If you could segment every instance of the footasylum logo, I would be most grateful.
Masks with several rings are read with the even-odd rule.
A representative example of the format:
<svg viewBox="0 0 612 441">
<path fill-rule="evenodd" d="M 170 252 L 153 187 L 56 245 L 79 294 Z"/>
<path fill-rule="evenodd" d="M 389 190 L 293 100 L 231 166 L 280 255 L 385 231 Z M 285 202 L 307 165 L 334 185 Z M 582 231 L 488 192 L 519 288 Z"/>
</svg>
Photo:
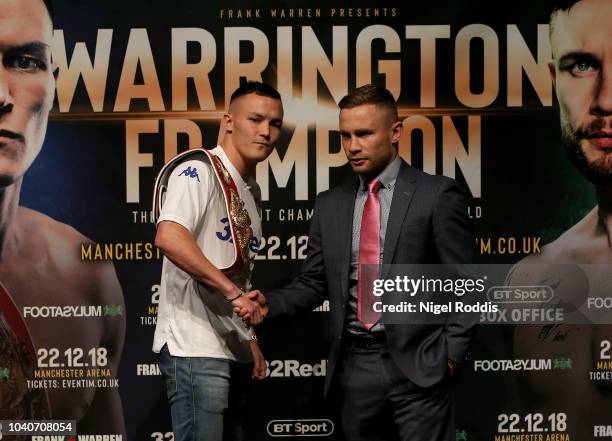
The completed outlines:
<svg viewBox="0 0 612 441">
<path fill-rule="evenodd" d="M 558 357 L 554 359 L 525 359 L 503 360 L 494 359 L 492 360 L 474 360 L 474 372 L 488 372 L 523 371 L 540 371 L 561 370 L 572 369 L 573 364 L 571 358 L 563 357 Z"/>
<path fill-rule="evenodd" d="M 104 308 L 104 316 L 122 316 L 123 314 L 123 309 L 122 305 L 105 305 Z"/>
<path fill-rule="evenodd" d="M 568 369 L 572 369 L 572 360 L 573 359 L 569 358 L 558 357 L 554 359 L 553 364 L 553 369 L 558 369 L 563 370 Z"/>
<path fill-rule="evenodd" d="M 456 429 L 455 434 L 455 441 L 468 441 L 468 435 L 466 430 L 462 430 Z"/>
<path fill-rule="evenodd" d="M 123 316 L 123 306 L 111 304 L 109 305 L 75 305 L 53 306 L 25 306 L 23 309 L 23 318 L 71 318 L 113 316 Z"/>
</svg>

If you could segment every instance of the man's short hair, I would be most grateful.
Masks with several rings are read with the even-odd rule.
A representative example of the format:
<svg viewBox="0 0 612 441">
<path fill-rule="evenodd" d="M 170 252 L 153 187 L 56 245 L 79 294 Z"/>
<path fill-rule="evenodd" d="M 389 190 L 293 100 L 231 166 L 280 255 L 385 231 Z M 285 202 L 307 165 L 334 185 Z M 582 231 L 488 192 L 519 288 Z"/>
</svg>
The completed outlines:
<svg viewBox="0 0 612 441">
<path fill-rule="evenodd" d="M 236 89 L 232 94 L 230 98 L 230 104 L 235 100 L 240 97 L 251 94 L 267 97 L 281 101 L 281 97 L 279 93 L 276 89 L 269 85 L 261 82 L 248 81 Z"/>
<path fill-rule="evenodd" d="M 389 90 L 383 87 L 373 84 L 368 84 L 355 89 L 341 99 L 338 105 L 340 109 L 349 109 L 363 105 L 372 104 L 390 110 L 394 118 L 394 122 L 398 120 L 398 113 L 395 99 Z"/>
<path fill-rule="evenodd" d="M 553 0 L 551 3 L 551 14 L 553 14 L 557 11 L 569 11 L 574 5 L 580 1 L 581 0 Z"/>
</svg>

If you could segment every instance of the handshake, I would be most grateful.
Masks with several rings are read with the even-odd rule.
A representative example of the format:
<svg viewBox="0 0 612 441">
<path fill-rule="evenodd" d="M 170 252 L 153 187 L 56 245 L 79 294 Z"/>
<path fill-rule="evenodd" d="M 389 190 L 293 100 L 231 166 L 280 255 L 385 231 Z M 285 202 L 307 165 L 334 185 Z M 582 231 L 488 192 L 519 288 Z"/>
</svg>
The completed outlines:
<svg viewBox="0 0 612 441">
<path fill-rule="evenodd" d="M 242 318 L 246 325 L 251 326 L 260 324 L 267 315 L 268 313 L 268 308 L 265 297 L 261 291 L 257 290 L 253 290 L 243 295 L 241 295 L 231 301 L 233 307 L 233 311 Z"/>
</svg>

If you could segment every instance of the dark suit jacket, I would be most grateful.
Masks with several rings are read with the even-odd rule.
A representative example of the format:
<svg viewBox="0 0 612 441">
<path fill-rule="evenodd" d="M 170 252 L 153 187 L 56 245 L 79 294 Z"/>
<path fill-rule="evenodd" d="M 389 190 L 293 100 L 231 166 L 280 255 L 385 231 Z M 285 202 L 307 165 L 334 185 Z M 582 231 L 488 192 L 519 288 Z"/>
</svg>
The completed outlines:
<svg viewBox="0 0 612 441">
<path fill-rule="evenodd" d="M 465 196 L 457 181 L 443 176 L 433 176 L 418 170 L 402 161 L 392 200 L 385 238 L 383 264 L 402 264 L 475 263 L 475 241 L 470 229 Z M 332 343 L 328 360 L 328 369 L 325 386 L 327 392 L 339 357 L 345 323 L 349 286 L 349 273 L 354 203 L 359 181 L 357 177 L 345 184 L 321 193 L 317 197 L 310 227 L 307 258 L 300 273 L 289 285 L 266 294 L 270 318 L 291 316 L 312 310 L 328 298 L 330 302 Z M 446 375 L 448 358 L 458 364 L 465 359 L 475 324 L 471 317 L 455 317 L 444 325 L 436 324 L 407 325 L 385 324 L 389 352 L 400 369 L 415 384 L 425 387 L 435 384 Z"/>
</svg>

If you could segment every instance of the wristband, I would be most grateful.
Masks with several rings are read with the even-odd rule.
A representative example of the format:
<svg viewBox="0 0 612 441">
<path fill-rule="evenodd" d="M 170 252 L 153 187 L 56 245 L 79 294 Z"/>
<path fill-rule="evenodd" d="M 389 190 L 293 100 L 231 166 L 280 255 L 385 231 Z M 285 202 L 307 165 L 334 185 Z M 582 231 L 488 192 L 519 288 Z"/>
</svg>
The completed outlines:
<svg viewBox="0 0 612 441">
<path fill-rule="evenodd" d="M 244 295 L 244 292 L 241 290 L 239 290 L 239 294 L 234 297 L 227 299 L 229 298 L 225 298 L 225 301 L 229 303 L 230 303 L 234 301 Z"/>
</svg>

